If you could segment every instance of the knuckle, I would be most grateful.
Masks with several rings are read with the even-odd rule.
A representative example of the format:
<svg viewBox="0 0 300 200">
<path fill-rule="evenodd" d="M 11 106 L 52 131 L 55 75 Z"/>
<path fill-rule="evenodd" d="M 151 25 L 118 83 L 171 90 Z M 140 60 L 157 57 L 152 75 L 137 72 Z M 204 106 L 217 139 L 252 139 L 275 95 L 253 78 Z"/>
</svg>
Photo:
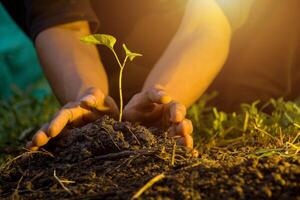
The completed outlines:
<svg viewBox="0 0 300 200">
<path fill-rule="evenodd" d="M 59 110 L 55 118 L 59 116 L 63 116 L 67 114 L 67 110 L 66 112 L 67 108 L 61 108 L 63 109 Z"/>
<path fill-rule="evenodd" d="M 61 110 L 64 109 L 69 109 L 74 107 L 80 104 L 76 101 L 74 102 L 69 102 L 63 106 Z"/>
<path fill-rule="evenodd" d="M 159 84 L 155 84 L 153 88 L 154 90 L 159 91 L 164 91 L 165 90 L 163 86 Z"/>
<path fill-rule="evenodd" d="M 93 88 L 93 89 L 90 94 L 91 95 L 93 96 L 97 99 L 104 99 L 105 96 L 101 90 L 97 88 Z"/>
<path fill-rule="evenodd" d="M 67 119 L 72 120 L 73 116 L 73 114 L 72 110 L 68 108 L 66 108 L 62 109 L 59 113 L 59 116 L 66 118 L 69 118 Z"/>
<path fill-rule="evenodd" d="M 57 130 L 56 126 L 52 126 L 54 125 L 50 126 L 49 127 L 49 131 L 47 132 L 47 136 L 50 137 L 55 137 L 56 135 Z"/>
<path fill-rule="evenodd" d="M 43 132 L 39 132 L 35 134 L 33 138 L 33 144 L 34 142 L 35 146 L 39 146 L 37 147 L 45 145 L 48 141 L 49 139 L 47 135 Z"/>
</svg>

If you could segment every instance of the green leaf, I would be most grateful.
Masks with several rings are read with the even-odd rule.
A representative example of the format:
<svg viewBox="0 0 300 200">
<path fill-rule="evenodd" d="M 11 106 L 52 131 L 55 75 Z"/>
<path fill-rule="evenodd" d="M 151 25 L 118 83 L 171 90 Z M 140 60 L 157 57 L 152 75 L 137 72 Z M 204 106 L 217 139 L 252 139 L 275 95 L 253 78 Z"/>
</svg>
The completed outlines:
<svg viewBox="0 0 300 200">
<path fill-rule="evenodd" d="M 88 35 L 80 38 L 81 41 L 85 43 L 92 44 L 97 44 L 104 45 L 111 49 L 113 49 L 116 42 L 116 38 L 110 35 L 106 34 L 91 34 L 93 35 Z"/>
<path fill-rule="evenodd" d="M 132 61 L 133 61 L 134 58 L 138 56 L 142 56 L 142 54 L 136 53 L 131 52 L 126 46 L 127 45 L 123 44 L 123 49 L 125 50 L 126 56 L 128 56 L 131 62 Z"/>
</svg>

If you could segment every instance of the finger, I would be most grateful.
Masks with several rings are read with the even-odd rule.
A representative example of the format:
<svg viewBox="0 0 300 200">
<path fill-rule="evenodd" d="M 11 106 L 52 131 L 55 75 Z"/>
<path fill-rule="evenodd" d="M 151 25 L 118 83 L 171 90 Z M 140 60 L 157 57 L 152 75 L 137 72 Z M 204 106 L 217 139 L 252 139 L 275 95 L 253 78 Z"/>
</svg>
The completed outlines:
<svg viewBox="0 0 300 200">
<path fill-rule="evenodd" d="M 154 88 L 142 93 L 138 96 L 139 100 L 138 108 L 145 109 L 150 107 L 151 106 L 153 107 L 152 103 L 153 104 L 168 104 L 173 99 L 168 95 L 167 95 L 165 91 L 158 89 Z"/>
<path fill-rule="evenodd" d="M 89 123 L 94 121 L 98 119 L 102 116 L 102 114 L 96 111 L 88 111 L 90 112 L 86 112 L 82 117 L 82 121 L 85 123 Z"/>
<path fill-rule="evenodd" d="M 51 139 L 47 136 L 46 131 L 48 130 L 49 124 L 45 124 L 41 129 L 37 131 L 35 135 L 33 136 L 32 140 L 32 144 L 35 146 L 39 147 L 43 146 L 48 143 L 48 141 Z"/>
<path fill-rule="evenodd" d="M 110 96 L 106 96 L 104 100 L 104 103 L 102 100 L 97 102 L 96 98 L 92 95 L 88 95 L 81 99 L 81 105 L 84 109 L 84 107 L 88 107 L 86 111 L 90 110 L 89 111 L 91 112 L 85 112 L 83 116 L 83 121 L 86 122 L 90 122 L 94 121 L 100 117 L 104 114 L 106 114 L 110 116 L 115 119 L 117 119 L 119 114 L 119 110 L 118 107 L 115 102 Z M 99 105 L 99 104 L 103 104 L 104 105 Z"/>
<path fill-rule="evenodd" d="M 171 98 L 165 91 L 160 89 L 155 88 L 153 89 L 148 90 L 147 95 L 149 101 L 153 103 L 162 104 L 166 104 L 170 102 L 171 102 L 172 99 Z"/>
<path fill-rule="evenodd" d="M 32 151 L 37 151 L 39 147 L 33 145 L 33 144 L 31 141 L 26 144 L 26 148 Z"/>
<path fill-rule="evenodd" d="M 81 105 L 87 107 L 97 109 L 99 111 L 106 111 L 110 109 L 109 107 L 104 105 L 104 100 L 102 96 L 101 95 L 97 95 L 100 97 L 98 97 L 92 94 L 85 96 L 81 99 L 80 100 Z"/>
<path fill-rule="evenodd" d="M 178 124 L 177 124 L 175 129 L 176 135 L 186 136 L 187 135 L 191 135 L 193 131 L 193 126 L 191 121 L 187 119 L 184 119 L 183 121 Z"/>
<path fill-rule="evenodd" d="M 182 121 L 183 120 L 184 120 L 186 113 L 186 107 L 182 104 L 176 102 L 172 102 L 170 105 L 169 109 L 170 111 L 170 121 L 173 123 L 177 123 Z"/>
<path fill-rule="evenodd" d="M 69 122 L 72 120 L 73 116 L 72 117 L 73 113 L 69 110 L 71 109 L 61 109 L 63 110 L 59 111 L 55 118 L 51 121 L 48 129 L 47 134 L 50 137 L 56 137 L 63 129 L 67 124 Z"/>
<path fill-rule="evenodd" d="M 177 124 L 174 124 L 169 128 L 168 133 L 168 137 L 172 137 L 180 135 L 181 136 L 189 135 L 193 132 L 193 128 L 192 124 L 190 120 L 185 119 L 185 121 L 184 119 L 181 123 Z"/>
<path fill-rule="evenodd" d="M 185 145 L 187 148 L 192 149 L 193 147 L 193 139 L 191 135 L 188 135 L 184 137 L 185 139 Z"/>
<path fill-rule="evenodd" d="M 179 145 L 185 146 L 190 149 L 194 148 L 193 147 L 193 139 L 191 135 L 186 135 L 188 136 L 182 137 L 176 140 L 176 143 Z"/>
<path fill-rule="evenodd" d="M 93 121 L 97 119 L 95 115 L 97 115 L 97 113 L 100 113 L 96 110 L 93 110 L 85 109 L 79 106 L 72 108 L 68 109 L 68 110 L 71 114 L 72 117 L 70 118 L 68 123 L 72 124 L 73 126 L 78 127 L 82 126 L 89 122 Z M 90 121 L 86 119 L 87 117 L 85 116 L 93 115 L 90 113 L 94 113 L 93 116 L 95 118 Z M 90 118 L 92 118 L 91 116 Z"/>
</svg>

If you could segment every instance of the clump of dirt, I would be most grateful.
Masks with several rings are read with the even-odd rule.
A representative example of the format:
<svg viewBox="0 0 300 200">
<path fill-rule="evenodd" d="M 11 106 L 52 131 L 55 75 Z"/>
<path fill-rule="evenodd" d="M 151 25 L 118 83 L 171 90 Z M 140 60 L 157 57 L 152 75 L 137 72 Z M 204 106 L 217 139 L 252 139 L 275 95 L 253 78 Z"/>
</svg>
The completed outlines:
<svg viewBox="0 0 300 200">
<path fill-rule="evenodd" d="M 150 148 L 158 144 L 157 140 L 153 133 L 159 134 L 158 129 L 148 129 L 142 126 L 135 124 L 134 125 L 127 122 L 118 122 L 105 116 L 101 119 L 95 122 L 96 123 L 91 123 L 81 128 L 74 129 L 66 135 L 59 140 L 54 142 L 55 143 L 51 145 L 57 148 L 51 150 L 55 153 L 57 153 L 58 157 L 63 158 L 63 161 L 72 162 L 76 162 L 88 158 L 99 155 L 103 155 L 116 152 L 132 150 L 138 150 L 144 148 Z"/>
<path fill-rule="evenodd" d="M 135 195 L 142 199 L 267 199 L 300 199 L 300 158 L 296 156 L 292 158 L 287 158 L 276 156 L 261 158 L 251 158 L 245 157 L 245 152 L 250 150 L 245 147 L 233 150 L 213 148 L 206 152 L 202 152 L 198 158 L 193 158 L 190 150 L 175 144 L 174 140 L 167 137 L 165 133 L 153 128 L 148 129 L 139 125 L 126 122 L 119 123 L 107 117 L 78 129 L 74 129 L 64 136 L 48 146 L 46 151 L 34 152 L 28 152 L 3 166 L 0 170 L 0 198 L 42 199 L 130 199 Z M 142 193 L 140 189 L 146 185 L 149 186 Z"/>
</svg>

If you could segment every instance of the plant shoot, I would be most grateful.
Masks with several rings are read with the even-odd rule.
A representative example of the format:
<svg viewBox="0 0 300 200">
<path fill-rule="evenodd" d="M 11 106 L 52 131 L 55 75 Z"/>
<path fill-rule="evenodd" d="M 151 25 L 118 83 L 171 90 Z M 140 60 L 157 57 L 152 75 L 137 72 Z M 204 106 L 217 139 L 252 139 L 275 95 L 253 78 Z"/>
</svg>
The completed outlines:
<svg viewBox="0 0 300 200">
<path fill-rule="evenodd" d="M 125 44 L 123 44 L 123 48 L 125 52 L 125 57 L 122 63 L 119 58 L 114 49 L 114 46 L 116 42 L 116 38 L 110 35 L 104 34 L 93 34 L 91 35 L 85 36 L 80 39 L 81 41 L 85 43 L 99 45 L 103 45 L 107 47 L 111 50 L 114 55 L 117 62 L 120 68 L 119 79 L 119 86 L 120 106 L 120 110 L 119 119 L 120 123 L 122 121 L 123 109 L 123 102 L 122 83 L 122 77 L 124 68 L 128 59 L 132 62 L 134 58 L 138 56 L 142 56 L 141 54 L 132 52 L 127 48 Z"/>
</svg>

